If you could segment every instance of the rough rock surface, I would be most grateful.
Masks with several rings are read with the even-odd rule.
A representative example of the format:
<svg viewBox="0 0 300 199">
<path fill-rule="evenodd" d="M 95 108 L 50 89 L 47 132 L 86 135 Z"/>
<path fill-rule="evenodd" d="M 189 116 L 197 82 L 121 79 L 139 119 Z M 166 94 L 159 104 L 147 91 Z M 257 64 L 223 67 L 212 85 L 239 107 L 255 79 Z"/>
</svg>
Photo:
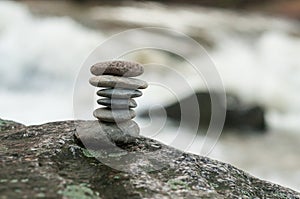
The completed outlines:
<svg viewBox="0 0 300 199">
<path fill-rule="evenodd" d="M 76 124 L 85 124 L 85 121 L 69 121 L 57 122 L 34 126 L 26 126 L 12 122 L 0 120 L 0 198 L 81 198 L 85 199 L 92 198 L 201 198 L 300 198 L 300 193 L 271 183 L 260 180 L 228 164 L 195 155 L 184 153 L 147 138 L 137 138 L 135 142 L 121 147 L 128 151 L 137 151 L 143 154 L 160 149 L 169 154 L 178 154 L 178 157 L 167 163 L 166 167 L 158 171 L 146 172 L 142 171 L 134 174 L 122 172 L 111 168 L 103 164 L 96 159 L 85 149 L 80 146 L 74 137 L 76 129 Z M 141 158 L 138 162 L 127 165 L 130 168 L 145 165 Z M 159 153 L 156 158 L 161 159 Z"/>
</svg>

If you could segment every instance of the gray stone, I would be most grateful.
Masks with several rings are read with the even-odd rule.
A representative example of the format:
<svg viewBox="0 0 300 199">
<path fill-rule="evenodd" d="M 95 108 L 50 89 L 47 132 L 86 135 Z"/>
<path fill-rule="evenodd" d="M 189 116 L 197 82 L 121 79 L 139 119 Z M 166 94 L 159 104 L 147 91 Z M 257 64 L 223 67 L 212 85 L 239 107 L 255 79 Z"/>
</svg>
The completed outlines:
<svg viewBox="0 0 300 199">
<path fill-rule="evenodd" d="M 118 142 L 126 143 L 133 142 L 139 135 L 140 130 L 138 124 L 132 120 L 127 121 L 118 123 L 111 123 L 107 122 L 95 121 L 87 122 L 83 124 L 78 126 L 76 130 L 76 135 L 78 139 L 80 139 L 85 146 L 90 149 L 97 150 L 102 149 L 100 148 L 108 145 L 103 142 L 113 141 L 113 143 Z"/>
<path fill-rule="evenodd" d="M 119 109 L 113 110 L 106 108 L 97 108 L 93 113 L 94 117 L 95 117 L 101 121 L 106 122 L 121 122 L 129 120 L 134 118 L 136 115 L 135 111 L 130 109 L 129 110 L 123 109 Z"/>
<path fill-rule="evenodd" d="M 97 99 L 97 103 L 101 105 L 103 105 L 109 107 L 113 109 L 126 109 L 133 108 L 137 107 L 137 104 L 135 100 L 133 99 L 115 99 L 107 98 L 103 98 L 98 100 Z"/>
<path fill-rule="evenodd" d="M 106 165 L 101 161 L 106 155 L 105 150 L 95 152 L 83 148 L 81 141 L 86 135 L 86 139 L 92 138 L 92 134 L 97 136 L 95 144 L 99 143 L 105 145 L 105 141 L 111 143 L 106 137 L 107 131 L 99 131 L 97 121 L 63 121 L 31 126 L 22 125 L 0 119 L 0 126 L 4 125 L 5 129 L 0 129 L 0 198 L 38 198 L 42 193 L 45 198 L 149 198 L 157 199 L 168 198 L 189 198 L 193 199 L 200 198 L 214 199 L 223 198 L 276 198 L 280 199 L 295 198 L 300 198 L 300 193 L 276 184 L 259 179 L 231 165 L 205 157 L 183 152 L 154 140 L 140 136 L 136 138 L 134 142 L 116 145 L 123 151 L 136 154 L 137 157 L 129 162 L 119 161 L 130 171 L 141 170 L 154 167 L 158 162 L 165 161 L 165 167 L 153 172 L 130 173 L 114 169 Z M 83 135 L 77 129 L 86 129 Z M 149 153 L 154 153 L 153 158 L 149 158 Z M 116 158 L 123 160 L 121 155 Z M 170 160 L 169 156 L 176 157 Z"/>
<path fill-rule="evenodd" d="M 128 61 L 106 61 L 108 62 L 103 62 L 97 63 L 91 67 L 91 73 L 96 76 L 108 74 L 106 75 L 114 75 L 128 77 L 133 77 L 141 75 L 144 71 L 143 66 L 137 63 Z"/>
<path fill-rule="evenodd" d="M 116 88 L 114 89 L 103 89 L 98 91 L 97 94 L 99 96 L 113 98 L 134 98 L 142 96 L 142 92 L 138 90 L 128 89 Z"/>
<path fill-rule="evenodd" d="M 135 89 L 144 89 L 148 87 L 148 86 L 147 82 L 137 79 L 132 78 L 120 77 L 108 75 L 104 75 L 102 76 L 97 76 L 90 78 L 90 80 L 89 81 L 91 85 L 98 87 L 118 88 Z"/>
</svg>

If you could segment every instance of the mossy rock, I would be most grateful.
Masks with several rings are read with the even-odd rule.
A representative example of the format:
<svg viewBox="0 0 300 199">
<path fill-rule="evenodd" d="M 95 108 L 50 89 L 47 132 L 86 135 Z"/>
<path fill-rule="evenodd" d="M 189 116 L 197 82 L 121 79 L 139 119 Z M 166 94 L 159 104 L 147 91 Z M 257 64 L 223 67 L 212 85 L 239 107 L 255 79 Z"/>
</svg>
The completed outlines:
<svg viewBox="0 0 300 199">
<path fill-rule="evenodd" d="M 84 149 L 79 141 L 75 138 L 76 126 L 89 123 L 86 121 L 64 121 L 32 126 L 25 126 L 17 123 L 1 120 L 0 147 L 0 199 L 13 198 L 72 198 L 95 199 L 100 198 L 104 199 L 119 198 L 219 198 L 300 198 L 300 194 L 290 189 L 258 179 L 230 165 L 204 157 L 182 152 L 153 140 L 141 137 L 137 138 L 135 142 L 124 145 L 117 145 L 129 153 L 134 151 L 139 153 L 141 158 L 125 165 L 130 169 L 152 167 L 156 160 L 166 159 L 164 155 L 172 155 L 176 154 L 176 158 L 166 161 L 165 166 L 160 169 L 149 172 L 141 170 L 131 173 L 117 170 L 105 165 L 95 158 L 103 155 L 105 153 L 98 153 Z M 150 152 L 154 152 L 161 150 L 152 161 L 146 162 L 142 158 Z M 122 158 L 125 154 L 114 153 L 114 158 Z"/>
<path fill-rule="evenodd" d="M 11 130 L 17 128 L 25 126 L 21 124 L 13 121 L 1 119 L 0 117 L 0 132 L 2 131 Z"/>
</svg>

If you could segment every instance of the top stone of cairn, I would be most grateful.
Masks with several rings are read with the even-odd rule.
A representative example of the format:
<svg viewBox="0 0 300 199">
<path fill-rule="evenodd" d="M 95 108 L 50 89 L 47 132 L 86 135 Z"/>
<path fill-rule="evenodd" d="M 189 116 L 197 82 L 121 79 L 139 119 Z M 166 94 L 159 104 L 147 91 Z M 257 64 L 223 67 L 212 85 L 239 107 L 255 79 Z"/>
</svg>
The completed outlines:
<svg viewBox="0 0 300 199">
<path fill-rule="evenodd" d="M 129 77 L 133 77 L 141 75 L 144 71 L 143 66 L 138 63 L 129 61 L 108 61 L 106 62 L 102 62 L 94 64 L 90 69 L 92 74 L 97 76 L 104 75 L 111 75 Z"/>
</svg>

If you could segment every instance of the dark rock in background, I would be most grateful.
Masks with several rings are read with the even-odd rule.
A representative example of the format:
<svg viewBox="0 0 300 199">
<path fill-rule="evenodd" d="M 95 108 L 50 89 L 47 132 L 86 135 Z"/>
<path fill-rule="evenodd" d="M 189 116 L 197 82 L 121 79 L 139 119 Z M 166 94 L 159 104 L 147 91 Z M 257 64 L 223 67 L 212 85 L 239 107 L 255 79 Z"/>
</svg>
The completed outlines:
<svg viewBox="0 0 300 199">
<path fill-rule="evenodd" d="M 212 7 L 230 9 L 244 11 L 249 11 L 260 12 L 278 16 L 288 17 L 293 19 L 300 20 L 300 0 L 184 0 L 186 1 L 178 0 L 146 0 L 143 2 L 156 2 L 171 5 L 186 5 Z M 68 2 L 73 2 L 80 6 L 92 5 L 90 6 L 101 5 L 110 5 L 114 6 L 123 5 L 129 2 L 133 3 L 141 1 L 115 0 L 104 0 L 100 1 L 94 0 L 66 0 L 62 1 L 30 0 L 17 0 L 23 2 L 24 2 L 33 7 L 35 12 L 43 15 L 51 10 L 56 14 L 58 14 L 57 11 L 61 9 L 60 7 L 64 7 L 64 4 Z M 53 6 L 53 4 L 59 4 L 60 6 L 53 10 L 48 8 Z M 86 25 L 89 22 L 85 22 Z M 35 9 L 38 8 L 38 10 Z M 70 13 L 67 14 L 70 15 Z"/>
<path fill-rule="evenodd" d="M 200 6 L 213 7 L 229 9 L 241 10 L 258 11 L 268 13 L 300 20 L 300 4 L 299 0 L 184 0 L 186 1 L 178 0 L 148 0 L 148 2 L 155 2 L 167 4 L 171 4 L 196 5 Z M 107 0 L 101 1 L 101 2 L 93 0 L 73 0 L 74 2 L 81 3 L 93 3 L 108 4 L 117 5 L 127 1 L 128 0 L 117 0 L 113 1 Z"/>
<path fill-rule="evenodd" d="M 224 128 L 231 129 L 245 130 L 254 131 L 262 131 L 266 130 L 266 124 L 264 115 L 264 111 L 263 107 L 256 105 L 251 106 L 243 104 L 240 101 L 236 96 L 227 93 L 227 107 Z M 200 128 L 207 128 L 211 120 L 211 98 L 209 92 L 199 92 L 195 94 L 198 101 L 200 113 L 200 119 L 199 124 Z M 193 100 L 193 95 L 191 95 L 178 102 L 178 101 L 164 107 L 167 113 L 168 118 L 172 119 L 177 123 L 181 121 L 181 112 L 180 107 L 184 107 L 191 112 L 195 111 Z M 160 116 L 160 110 L 151 110 L 151 116 Z M 149 117 L 148 111 L 141 114 L 142 117 Z M 192 118 L 185 118 L 186 121 L 193 121 Z M 218 105 L 218 106 L 223 107 L 220 99 Z M 213 93 L 213 95 L 218 96 L 218 93 Z"/>
<path fill-rule="evenodd" d="M 227 128 L 234 128 L 244 130 L 264 131 L 266 130 L 266 126 L 264 114 L 264 109 L 257 105 L 253 105 L 255 106 L 249 106 L 232 109 L 228 109 L 226 113 L 225 126 Z"/>
<path fill-rule="evenodd" d="M 261 4 L 272 3 L 276 3 L 286 1 L 293 1 L 291 0 L 184 0 L 186 1 L 178 0 L 144 0 L 146 1 L 163 3 L 184 4 L 192 4 L 196 5 L 207 6 L 225 8 L 243 8 L 254 5 Z M 72 1 L 80 3 L 84 3 L 91 2 L 100 4 L 101 3 L 117 4 L 118 3 L 126 2 L 128 0 L 116 0 L 112 1 L 108 0 L 96 1 L 98 0 L 70 0 Z"/>
<path fill-rule="evenodd" d="M 87 199 L 98 198 L 196 198 L 280 198 L 299 198 L 300 194 L 290 189 L 258 179 L 230 165 L 204 157 L 181 152 L 153 140 L 141 137 L 136 139 L 135 143 L 124 145 L 119 147 L 128 152 L 134 151 L 141 154 L 140 158 L 126 167 L 134 169 L 140 167 L 151 166 L 155 160 L 165 160 L 164 155 L 176 155 L 177 158 L 165 162 L 166 166 L 160 170 L 149 172 L 127 173 L 113 169 L 103 164 L 93 157 L 89 151 L 79 146 L 74 136 L 77 126 L 85 125 L 86 121 L 65 121 L 33 126 L 26 126 L 9 121 L 0 120 L 0 198 L 83 198 Z M 160 151 L 153 161 L 145 162 L 143 158 L 150 152 Z"/>
</svg>

